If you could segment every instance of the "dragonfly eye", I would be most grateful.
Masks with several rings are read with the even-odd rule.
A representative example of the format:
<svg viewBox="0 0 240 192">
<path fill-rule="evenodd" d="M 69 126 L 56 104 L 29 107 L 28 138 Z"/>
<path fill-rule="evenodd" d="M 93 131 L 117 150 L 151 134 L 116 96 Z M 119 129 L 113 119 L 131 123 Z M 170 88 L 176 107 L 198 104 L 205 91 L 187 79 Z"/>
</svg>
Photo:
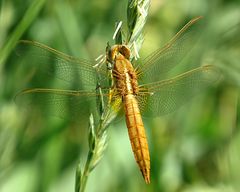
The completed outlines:
<svg viewBox="0 0 240 192">
<path fill-rule="evenodd" d="M 129 60 L 130 56 L 130 49 L 125 45 L 116 45 L 112 46 L 109 50 L 109 47 L 106 48 L 107 54 L 107 59 L 110 63 L 114 63 L 114 62 L 116 58 L 116 56 L 120 56 L 120 55 Z"/>
<path fill-rule="evenodd" d="M 117 54 L 119 53 L 119 46 L 117 45 L 113 45 L 115 46 L 109 47 L 106 48 L 107 54 L 106 52 L 107 56 L 107 60 L 111 63 L 113 63 Z"/>
<path fill-rule="evenodd" d="M 119 53 L 120 53 L 127 59 L 131 58 L 130 57 L 130 50 L 126 45 L 122 45 L 119 49 Z"/>
</svg>

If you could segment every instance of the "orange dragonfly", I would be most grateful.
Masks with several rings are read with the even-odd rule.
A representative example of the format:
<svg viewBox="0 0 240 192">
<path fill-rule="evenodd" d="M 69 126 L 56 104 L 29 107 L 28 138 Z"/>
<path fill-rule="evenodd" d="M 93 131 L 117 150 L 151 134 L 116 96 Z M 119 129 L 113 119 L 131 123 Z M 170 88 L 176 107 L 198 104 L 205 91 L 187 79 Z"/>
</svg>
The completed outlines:
<svg viewBox="0 0 240 192">
<path fill-rule="evenodd" d="M 73 89 L 61 89 L 40 87 L 23 90 L 16 96 L 21 98 L 27 96 L 33 101 L 43 105 L 57 107 L 57 112 L 63 116 L 68 113 L 81 119 L 81 115 L 90 114 L 91 110 L 90 105 L 85 104 L 94 100 L 100 95 L 107 100 L 110 105 L 119 100 L 119 105 L 115 105 L 115 110 L 119 111 L 122 107 L 125 114 L 126 123 L 133 152 L 137 163 L 145 180 L 146 183 L 150 183 L 150 158 L 147 139 L 141 115 L 156 116 L 167 114 L 175 110 L 194 96 L 200 94 L 202 90 L 218 81 L 220 77 L 220 73 L 214 66 L 208 65 L 198 67 L 180 74 L 176 76 L 165 79 L 167 74 L 171 72 L 173 68 L 179 64 L 182 59 L 192 47 L 192 41 L 191 36 L 196 32 L 195 25 L 201 18 L 201 16 L 191 20 L 162 48 L 154 52 L 139 64 L 132 63 L 130 59 L 131 52 L 127 45 L 114 45 L 106 51 L 106 61 L 112 64 L 112 68 L 108 69 L 97 68 L 92 67 L 94 63 L 72 57 L 39 43 L 25 40 L 21 41 L 20 46 L 20 51 L 29 48 L 31 53 L 37 58 L 32 62 L 41 64 L 41 67 L 48 67 L 47 71 L 55 74 L 58 78 L 78 86 Z M 104 93 L 100 94 L 96 92 L 96 86 L 99 82 Z"/>
</svg>

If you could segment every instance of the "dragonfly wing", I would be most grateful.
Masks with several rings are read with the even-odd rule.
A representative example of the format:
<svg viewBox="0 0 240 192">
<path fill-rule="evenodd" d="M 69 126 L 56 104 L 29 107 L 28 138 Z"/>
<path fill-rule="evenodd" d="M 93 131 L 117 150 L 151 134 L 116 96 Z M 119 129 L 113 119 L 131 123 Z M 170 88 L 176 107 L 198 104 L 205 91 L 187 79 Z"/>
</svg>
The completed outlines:
<svg viewBox="0 0 240 192">
<path fill-rule="evenodd" d="M 164 47 L 155 51 L 142 61 L 142 64 L 139 64 L 136 69 L 139 74 L 140 80 L 142 79 L 143 80 L 148 82 L 152 82 L 161 80 L 166 78 L 167 73 L 180 63 L 184 57 L 191 50 L 199 35 L 199 29 L 201 25 L 199 24 L 203 23 L 198 21 L 203 17 L 198 17 L 194 19 L 193 19 L 186 24 Z"/>
<path fill-rule="evenodd" d="M 30 62 L 34 64 L 34 67 L 38 67 L 47 74 L 50 74 L 57 77 L 57 78 L 69 83 L 72 85 L 76 84 L 75 88 L 81 89 L 86 88 L 95 88 L 97 80 L 96 72 L 98 71 L 93 67 L 94 63 L 86 60 L 76 58 L 65 54 L 38 42 L 26 40 L 21 40 L 17 46 L 16 50 L 18 55 L 23 56 L 28 56 L 26 62 Z M 107 74 L 102 69 L 98 69 L 100 74 Z"/>
<path fill-rule="evenodd" d="M 164 115 L 174 111 L 175 110 L 190 100 L 196 95 L 200 94 L 204 88 L 206 88 L 215 83 L 220 79 L 221 75 L 220 71 L 215 67 L 210 65 L 206 65 L 189 71 L 179 75 L 173 78 L 152 83 L 139 86 L 141 91 L 137 97 L 143 114 L 155 116 Z"/>
<path fill-rule="evenodd" d="M 16 95 L 15 101 L 18 104 L 29 110 L 34 110 L 36 109 L 40 111 L 42 115 L 52 115 L 67 119 L 70 119 L 80 121 L 85 117 L 89 117 L 89 113 L 94 113 L 96 110 L 96 105 L 97 95 L 95 91 L 83 91 L 69 90 L 53 89 L 37 88 L 25 90 Z M 108 94 L 104 94 L 105 99 Z"/>
</svg>

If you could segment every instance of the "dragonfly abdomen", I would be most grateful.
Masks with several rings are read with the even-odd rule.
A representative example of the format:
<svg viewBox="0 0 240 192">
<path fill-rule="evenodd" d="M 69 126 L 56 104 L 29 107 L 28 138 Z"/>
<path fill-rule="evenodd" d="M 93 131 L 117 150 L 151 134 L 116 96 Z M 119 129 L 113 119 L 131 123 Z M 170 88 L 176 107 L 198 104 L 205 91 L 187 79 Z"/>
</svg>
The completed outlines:
<svg viewBox="0 0 240 192">
<path fill-rule="evenodd" d="M 138 103 L 134 95 L 132 94 L 128 94 L 130 95 L 127 95 L 123 98 L 124 104 L 125 115 L 127 128 L 128 128 L 128 132 L 131 143 L 132 148 L 136 161 L 137 162 L 139 167 L 146 182 L 146 183 L 150 183 L 150 158 L 147 140 L 145 131 L 143 123 L 138 105 Z"/>
</svg>

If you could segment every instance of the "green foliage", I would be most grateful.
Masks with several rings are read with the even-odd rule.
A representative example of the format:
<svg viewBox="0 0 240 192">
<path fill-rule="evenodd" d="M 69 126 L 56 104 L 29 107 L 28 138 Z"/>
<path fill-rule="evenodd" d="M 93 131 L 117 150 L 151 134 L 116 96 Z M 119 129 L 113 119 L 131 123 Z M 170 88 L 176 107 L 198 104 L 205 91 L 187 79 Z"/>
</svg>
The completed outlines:
<svg viewBox="0 0 240 192">
<path fill-rule="evenodd" d="M 9 37 L 9 38 L 0 53 L 0 66 L 2 66 L 7 58 L 10 54 L 17 43 L 17 42 L 19 39 L 27 29 L 37 15 L 41 9 L 45 2 L 45 0 L 36 0 L 32 2 L 31 6 L 29 6 L 28 10 L 27 10 L 19 24 L 17 26 Z M 4 22 L 4 18 L 2 18 L 2 22 Z M 3 5 L 4 7 L 4 3 L 3 1 Z"/>
</svg>

